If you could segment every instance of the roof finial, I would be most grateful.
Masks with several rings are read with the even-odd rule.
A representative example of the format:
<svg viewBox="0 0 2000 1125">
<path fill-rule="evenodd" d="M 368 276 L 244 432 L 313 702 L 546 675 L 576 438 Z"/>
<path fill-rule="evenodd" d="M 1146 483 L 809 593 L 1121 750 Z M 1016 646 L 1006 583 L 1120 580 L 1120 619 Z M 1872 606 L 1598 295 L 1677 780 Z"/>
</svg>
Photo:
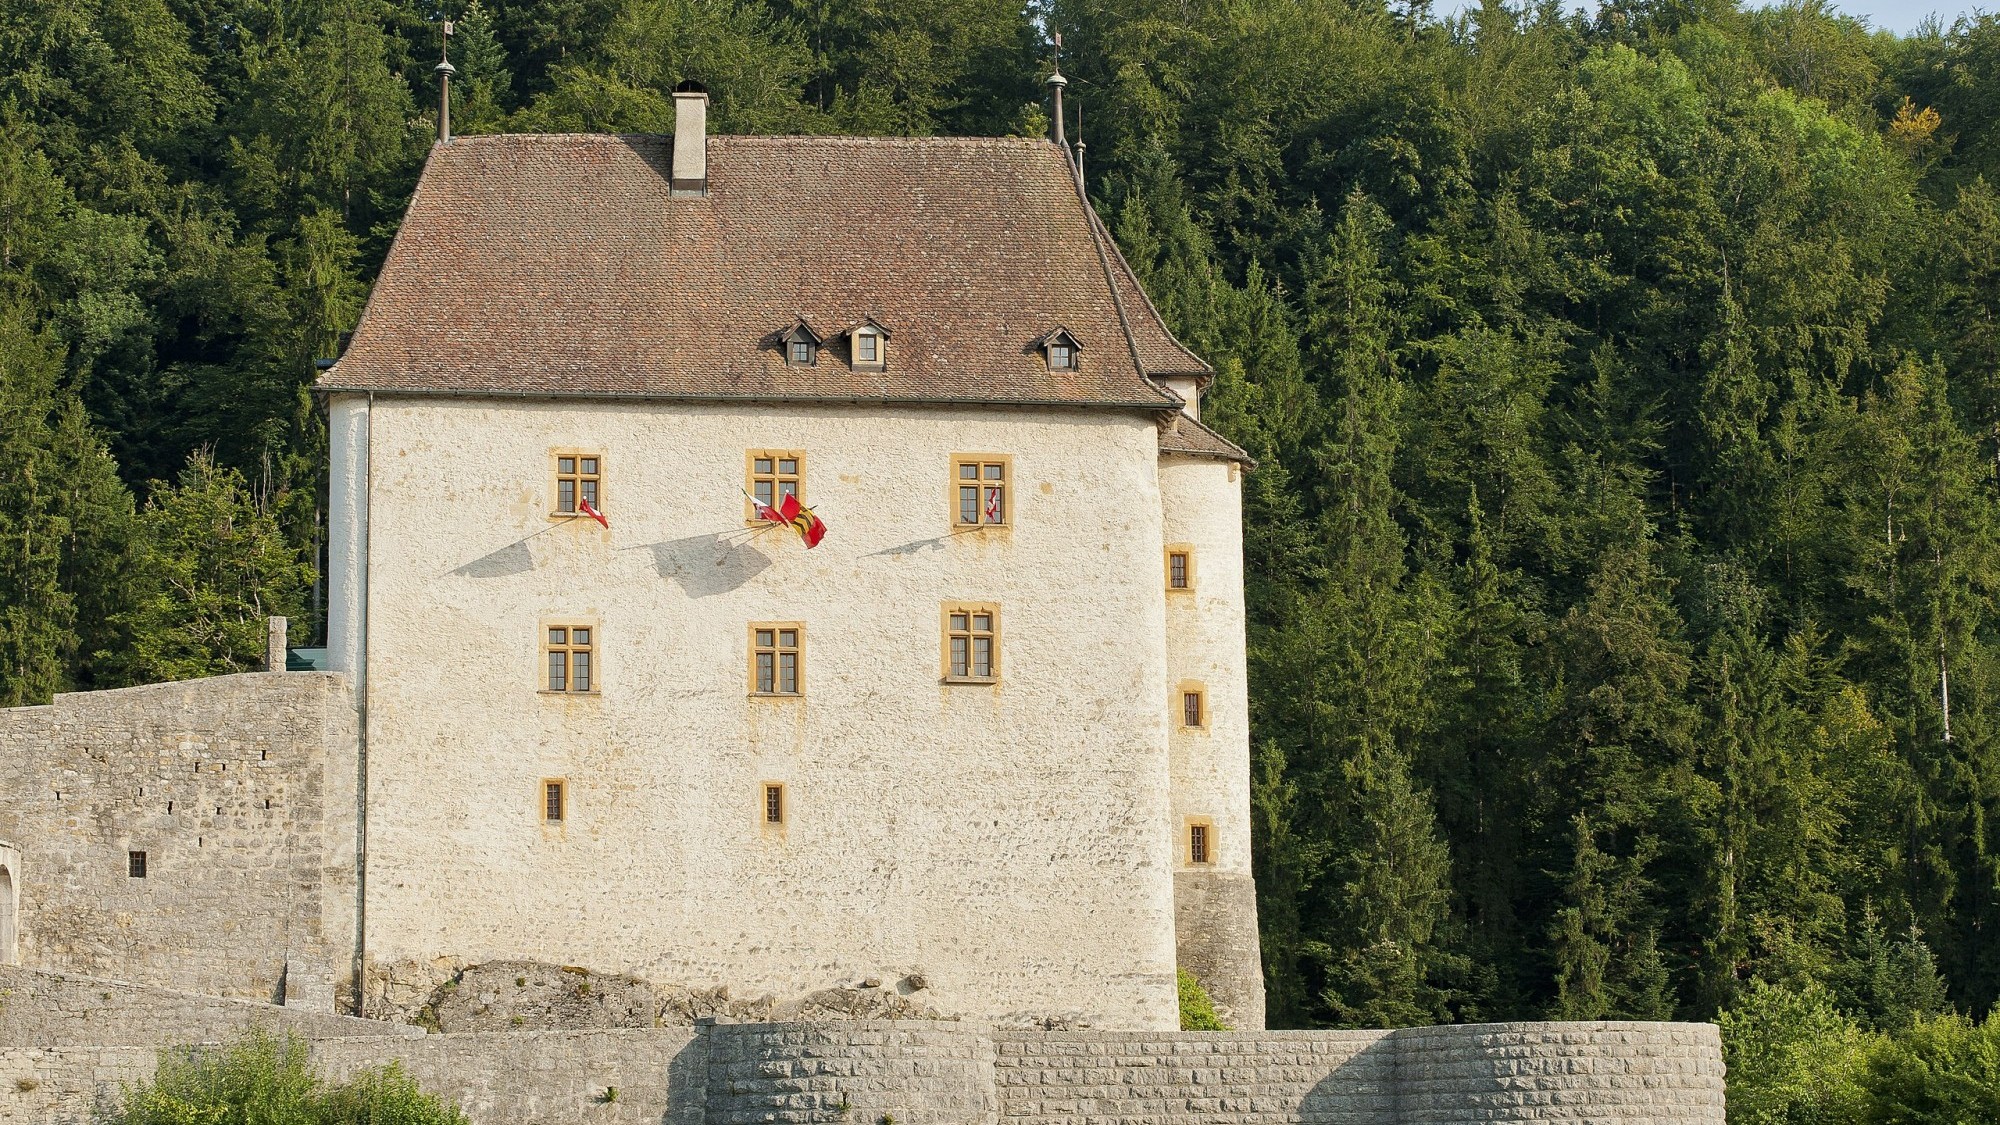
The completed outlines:
<svg viewBox="0 0 2000 1125">
<path fill-rule="evenodd" d="M 445 19 L 442 23 L 441 48 L 441 61 L 434 69 L 440 80 L 440 107 L 438 125 L 438 143 L 448 143 L 452 140 L 450 117 L 450 79 L 458 72 L 448 60 L 448 40 L 454 31 L 454 22 Z"/>
<path fill-rule="evenodd" d="M 1085 190 L 1084 161 L 1086 146 L 1082 136 L 1082 112 L 1081 103 L 1078 103 L 1078 139 L 1074 145 L 1074 155 L 1073 164 L 1077 186 L 1080 193 Z"/>
<path fill-rule="evenodd" d="M 1046 83 L 1052 91 L 1053 101 L 1052 140 L 1067 153 L 1067 145 L 1064 132 L 1064 118 L 1063 91 L 1069 82 L 1060 72 L 1060 55 L 1063 39 L 1058 31 L 1052 34 L 1054 52 L 1054 68 Z"/>
</svg>

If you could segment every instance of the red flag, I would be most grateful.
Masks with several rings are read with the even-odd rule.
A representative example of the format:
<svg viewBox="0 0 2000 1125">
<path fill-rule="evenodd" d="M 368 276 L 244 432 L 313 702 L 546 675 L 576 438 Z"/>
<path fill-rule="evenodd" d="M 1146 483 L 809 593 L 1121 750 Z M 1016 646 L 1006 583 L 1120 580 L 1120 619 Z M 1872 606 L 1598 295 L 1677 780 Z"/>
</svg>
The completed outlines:
<svg viewBox="0 0 2000 1125">
<path fill-rule="evenodd" d="M 579 509 L 580 513 L 593 519 L 608 530 L 608 521 L 605 516 L 594 507 L 588 499 L 579 499 Z"/>
<path fill-rule="evenodd" d="M 800 535 L 808 550 L 816 546 L 823 540 L 826 529 L 825 524 L 810 509 L 800 508 L 790 522 Z"/>
<path fill-rule="evenodd" d="M 756 518 L 777 524 L 789 524 L 797 509 L 796 497 L 788 494 L 780 496 L 777 506 L 767 504 L 750 495 L 746 489 L 745 496 L 750 498 Z"/>
</svg>

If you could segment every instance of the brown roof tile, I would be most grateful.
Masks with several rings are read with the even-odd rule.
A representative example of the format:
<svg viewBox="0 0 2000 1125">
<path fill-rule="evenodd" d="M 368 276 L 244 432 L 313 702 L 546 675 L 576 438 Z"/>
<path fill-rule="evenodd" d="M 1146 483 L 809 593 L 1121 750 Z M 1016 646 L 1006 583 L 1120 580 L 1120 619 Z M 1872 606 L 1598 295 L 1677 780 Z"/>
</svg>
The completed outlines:
<svg viewBox="0 0 2000 1125">
<path fill-rule="evenodd" d="M 1177 413 L 1172 418 L 1161 421 L 1158 444 L 1161 453 L 1209 457 L 1237 462 L 1248 468 L 1255 468 L 1255 461 L 1246 451 L 1201 422 Z"/>
<path fill-rule="evenodd" d="M 706 198 L 669 198 L 670 136 L 507 135 L 467 137 L 434 148 L 358 329 L 342 359 L 319 379 L 322 389 L 424 393 L 1019 402 L 1171 406 L 1174 400 L 1147 375 L 1208 371 L 1169 332 L 1076 192 L 1061 151 L 1042 140 L 711 136 Z M 809 368 L 785 367 L 774 337 L 802 320 L 823 336 L 840 332 L 872 317 L 891 334 L 886 371 L 853 371 L 839 339 Z M 1033 342 L 1060 324 L 1082 344 L 1079 371 L 1049 373 Z"/>
</svg>

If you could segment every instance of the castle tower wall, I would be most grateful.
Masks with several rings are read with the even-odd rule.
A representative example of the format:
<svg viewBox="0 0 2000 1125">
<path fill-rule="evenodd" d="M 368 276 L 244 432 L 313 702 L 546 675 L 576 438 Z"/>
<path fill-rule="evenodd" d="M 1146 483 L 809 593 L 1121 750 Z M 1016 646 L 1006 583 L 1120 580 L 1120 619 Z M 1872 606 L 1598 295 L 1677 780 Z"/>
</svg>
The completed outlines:
<svg viewBox="0 0 2000 1125">
<path fill-rule="evenodd" d="M 56 697 L 52 705 L 0 712 L 0 839 L 11 843 L 17 960 L 27 968 L 85 973 L 217 996 L 297 1003 L 302 995 L 329 1010 L 335 970 L 346 966 L 352 937 L 353 712 L 344 676 L 320 673 L 256 673 Z"/>
<path fill-rule="evenodd" d="M 1050 1019 L 1132 1028 L 1175 1027 L 1172 846 L 1160 827 L 1168 814 L 1160 509 L 1153 423 L 1143 415 L 1082 410 L 488 401 L 380 397 L 374 402 L 369 629 L 367 943 L 370 1013 L 412 1010 L 456 964 L 527 958 L 781 1002 L 871 980 L 915 1011 L 1020 1023 Z M 746 526 L 745 473 L 749 450 L 795 451 L 804 459 L 805 497 L 831 529 L 811 552 L 787 527 Z M 1001 656 L 998 683 L 945 683 L 941 615 L 946 601 L 997 606 Z M 956 530 L 953 455 L 990 455 L 1009 464 L 1009 527 Z M 803 695 L 770 699 L 750 692 L 752 622 L 796 622 L 804 631 Z M 552 460 L 563 450 L 598 456 L 606 527 L 551 515 Z M 591 694 L 543 691 L 549 626 L 592 629 L 596 677 Z M 784 823 L 764 822 L 764 786 L 784 785 Z M 560 824 L 541 805 L 548 782 L 567 787 Z"/>
<path fill-rule="evenodd" d="M 1232 461 L 1167 453 L 1158 461 L 1165 545 L 1161 567 L 1166 594 L 1167 674 L 1159 689 L 1168 722 L 1172 786 L 1171 833 L 1177 842 L 1174 881 L 1178 964 L 1200 979 L 1231 1028 L 1250 1031 L 1264 1027 L 1264 992 L 1251 861 L 1248 700 L 1242 542 L 1241 469 Z M 1188 726 L 1188 693 L 1202 695 L 1200 726 Z M 1205 824 L 1207 857 L 1193 855 L 1192 828 Z M 1185 557 L 1186 588 L 1174 588 L 1174 555 Z"/>
<path fill-rule="evenodd" d="M 359 690 L 363 668 L 368 537 L 370 396 L 336 394 L 329 403 L 328 431 L 329 453 L 329 518 L 326 568 L 328 668 L 348 674 Z"/>
</svg>

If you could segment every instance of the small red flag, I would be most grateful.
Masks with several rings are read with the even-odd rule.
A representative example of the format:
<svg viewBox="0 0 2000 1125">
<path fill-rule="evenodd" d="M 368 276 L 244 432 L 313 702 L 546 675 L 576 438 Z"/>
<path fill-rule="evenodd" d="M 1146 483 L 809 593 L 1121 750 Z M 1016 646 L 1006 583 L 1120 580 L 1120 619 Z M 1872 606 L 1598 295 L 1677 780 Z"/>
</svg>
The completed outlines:
<svg viewBox="0 0 2000 1125">
<path fill-rule="evenodd" d="M 579 499 L 579 511 L 584 515 L 593 519 L 608 530 L 608 521 L 605 516 L 594 507 L 588 499 Z"/>
</svg>

